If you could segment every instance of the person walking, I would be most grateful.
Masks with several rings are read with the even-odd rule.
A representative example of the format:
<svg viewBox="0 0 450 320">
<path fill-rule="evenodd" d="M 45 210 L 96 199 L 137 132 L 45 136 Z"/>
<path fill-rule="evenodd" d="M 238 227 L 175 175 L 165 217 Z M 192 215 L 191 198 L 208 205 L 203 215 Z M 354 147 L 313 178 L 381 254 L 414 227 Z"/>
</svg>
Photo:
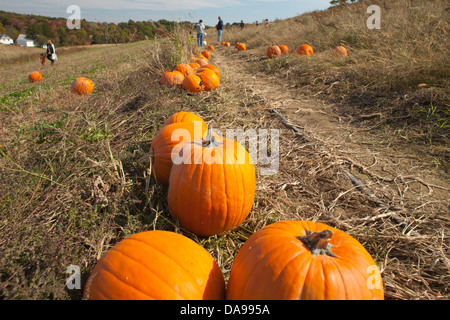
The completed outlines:
<svg viewBox="0 0 450 320">
<path fill-rule="evenodd" d="M 57 58 L 56 57 L 56 53 L 55 48 L 50 39 L 47 41 L 47 45 L 46 54 L 47 58 L 51 61 L 51 64 L 53 64 Z"/>
<path fill-rule="evenodd" d="M 216 27 L 218 35 L 218 42 L 221 43 L 221 39 L 223 31 L 223 22 L 221 18 L 221 16 L 219 16 L 218 19 L 219 21 Z"/>
<path fill-rule="evenodd" d="M 198 46 L 201 47 L 203 46 L 203 39 L 204 35 L 205 25 L 204 25 L 202 20 L 199 20 L 199 23 L 194 25 L 194 26 L 197 30 L 197 36 Z"/>
</svg>

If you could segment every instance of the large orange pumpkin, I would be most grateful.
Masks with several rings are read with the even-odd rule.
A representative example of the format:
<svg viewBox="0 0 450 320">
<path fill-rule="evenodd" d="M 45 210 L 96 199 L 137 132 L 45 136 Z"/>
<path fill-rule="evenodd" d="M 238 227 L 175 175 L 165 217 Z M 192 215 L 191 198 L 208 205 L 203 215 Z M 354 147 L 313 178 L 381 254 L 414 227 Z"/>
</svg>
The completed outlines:
<svg viewBox="0 0 450 320">
<path fill-rule="evenodd" d="M 167 119 L 164 122 L 164 126 L 167 125 L 174 123 L 183 122 L 192 122 L 199 121 L 206 125 L 205 121 L 199 116 L 191 112 L 181 111 L 172 115 Z"/>
<path fill-rule="evenodd" d="M 218 75 L 211 69 L 207 68 L 200 68 L 196 74 L 201 78 L 202 84 L 202 90 L 207 91 L 215 90 L 219 85 L 220 83 L 220 79 Z"/>
<path fill-rule="evenodd" d="M 168 185 L 172 167 L 173 167 L 173 157 L 176 156 L 183 146 L 185 144 L 203 137 L 207 130 L 206 124 L 202 121 L 193 121 L 191 122 L 178 122 L 166 125 L 160 129 L 151 142 L 150 155 L 152 158 L 152 173 L 157 181 L 163 185 Z"/>
<path fill-rule="evenodd" d="M 211 52 L 207 50 L 203 50 L 201 54 L 208 59 L 211 57 Z"/>
<path fill-rule="evenodd" d="M 201 78 L 198 76 L 194 74 L 189 74 L 191 75 L 186 76 L 183 81 L 181 85 L 182 88 L 187 91 L 194 93 L 200 93 L 202 90 Z"/>
<path fill-rule="evenodd" d="M 270 58 L 277 56 L 279 56 L 281 55 L 281 51 L 279 47 L 280 46 L 270 46 L 267 48 L 266 55 Z"/>
<path fill-rule="evenodd" d="M 182 81 L 184 80 L 184 76 L 181 72 L 177 71 L 167 71 L 161 76 L 160 81 L 160 85 L 169 87 L 173 87 L 175 85 L 181 85 Z"/>
<path fill-rule="evenodd" d="M 37 71 L 32 72 L 29 76 L 29 81 L 32 83 L 37 82 L 41 82 L 43 79 L 43 77 L 41 73 Z"/>
<path fill-rule="evenodd" d="M 195 70 L 201 67 L 200 64 L 199 64 L 195 62 L 191 62 L 190 64 L 189 62 L 189 66 L 191 66 L 195 73 Z"/>
<path fill-rule="evenodd" d="M 168 231 L 154 230 L 134 234 L 118 243 L 105 254 L 97 263 L 87 281 L 84 291 L 84 298 L 92 300 L 220 300 L 224 298 L 225 292 L 225 281 L 220 268 L 214 259 L 202 246 L 183 235 Z"/>
<path fill-rule="evenodd" d="M 180 224 L 185 229 L 199 236 L 205 237 L 222 233 L 240 225 L 247 217 L 252 207 L 254 199 L 256 186 L 254 165 L 250 156 L 243 146 L 236 141 L 216 136 L 209 128 L 206 138 L 196 140 L 183 146 L 179 154 L 178 163 L 174 163 L 169 181 L 168 199 L 169 209 L 172 215 Z"/>
<path fill-rule="evenodd" d="M 306 44 L 303 44 L 298 47 L 297 46 L 296 50 L 295 50 L 297 54 L 302 55 L 312 56 L 313 54 L 313 49 L 310 45 Z"/>
<path fill-rule="evenodd" d="M 339 300 L 384 299 L 381 275 L 372 258 L 366 250 L 356 239 L 344 232 L 324 224 L 310 221 L 280 221 L 267 226 L 253 234 L 244 244 L 239 251 L 233 263 L 228 284 L 227 299 L 270 300 L 285 300 L 289 299 L 314 300 Z"/>
<path fill-rule="evenodd" d="M 94 84 L 93 81 L 87 78 L 83 77 L 78 77 L 73 83 L 71 87 L 71 91 L 76 94 L 79 95 L 88 95 L 92 92 L 94 88 Z"/>
<path fill-rule="evenodd" d="M 200 65 L 201 67 L 208 64 L 208 60 L 207 60 L 204 58 L 199 58 L 194 61 L 194 62 Z"/>
<path fill-rule="evenodd" d="M 185 77 L 189 75 L 194 74 L 194 71 L 192 67 L 188 64 L 178 64 L 174 69 L 174 71 L 178 71 L 182 73 Z"/>
</svg>

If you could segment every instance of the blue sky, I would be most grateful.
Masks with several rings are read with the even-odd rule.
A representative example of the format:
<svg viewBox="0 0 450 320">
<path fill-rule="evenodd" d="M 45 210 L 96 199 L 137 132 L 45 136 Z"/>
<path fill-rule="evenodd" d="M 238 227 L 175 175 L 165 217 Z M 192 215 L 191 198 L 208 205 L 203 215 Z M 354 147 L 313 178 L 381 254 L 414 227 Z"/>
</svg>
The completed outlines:
<svg viewBox="0 0 450 320">
<path fill-rule="evenodd" d="M 81 12 L 81 18 L 88 21 L 107 22 L 126 22 L 130 19 L 137 21 L 156 20 L 162 19 L 197 22 L 200 18 L 208 25 L 214 26 L 217 22 L 217 17 L 221 15 L 225 23 L 238 22 L 242 20 L 247 23 L 252 23 L 256 21 L 261 21 L 266 18 L 270 20 L 289 18 L 309 11 L 325 9 L 329 7 L 329 0 L 247 0 L 243 1 L 237 0 L 31 0 L 0 0 L 0 10 L 56 17 L 69 17 L 71 13 L 67 13 L 68 5 L 79 5 Z"/>
</svg>

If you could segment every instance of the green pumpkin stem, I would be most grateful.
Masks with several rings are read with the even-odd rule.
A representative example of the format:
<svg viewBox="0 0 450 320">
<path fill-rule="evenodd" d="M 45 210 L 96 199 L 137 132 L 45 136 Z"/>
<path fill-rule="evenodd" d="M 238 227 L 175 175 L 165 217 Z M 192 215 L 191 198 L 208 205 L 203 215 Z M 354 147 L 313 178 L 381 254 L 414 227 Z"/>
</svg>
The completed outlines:
<svg viewBox="0 0 450 320">
<path fill-rule="evenodd" d="M 325 230 L 312 233 L 310 230 L 306 230 L 306 236 L 298 236 L 297 238 L 310 250 L 313 255 L 326 255 L 336 257 L 336 256 L 331 250 L 332 246 L 329 242 L 331 239 L 333 234 L 331 230 Z"/>
</svg>

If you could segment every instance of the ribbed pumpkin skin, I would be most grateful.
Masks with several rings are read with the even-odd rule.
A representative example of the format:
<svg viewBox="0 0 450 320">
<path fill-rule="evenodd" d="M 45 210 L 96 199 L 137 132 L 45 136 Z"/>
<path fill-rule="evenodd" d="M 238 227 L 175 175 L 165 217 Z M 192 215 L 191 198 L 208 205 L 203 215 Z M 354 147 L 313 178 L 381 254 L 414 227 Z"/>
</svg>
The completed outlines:
<svg viewBox="0 0 450 320">
<path fill-rule="evenodd" d="M 214 52 L 215 49 L 213 45 L 209 45 L 207 48 L 212 52 Z"/>
<path fill-rule="evenodd" d="M 267 56 L 270 58 L 281 55 L 281 51 L 279 47 L 277 46 L 269 46 L 266 52 Z"/>
<path fill-rule="evenodd" d="M 174 71 L 178 71 L 182 73 L 185 77 L 189 75 L 194 74 L 194 71 L 192 67 L 188 64 L 178 64 L 174 69 Z"/>
<path fill-rule="evenodd" d="M 254 164 L 244 147 L 237 142 L 216 136 L 217 141 L 223 144 L 219 147 L 211 148 L 202 148 L 202 140 L 197 140 L 183 147 L 182 153 L 192 163 L 173 164 L 168 193 L 168 202 L 170 211 L 173 217 L 178 220 L 183 228 L 199 236 L 209 236 L 221 233 L 238 226 L 246 219 L 253 205 L 256 185 Z M 222 164 L 213 160 L 221 159 Z"/>
<path fill-rule="evenodd" d="M 205 69 L 201 68 L 196 74 L 197 75 L 201 78 L 202 82 L 202 90 L 206 91 L 210 91 L 214 90 L 218 87 L 220 83 L 220 79 L 219 77 L 213 70 L 206 68 Z"/>
<path fill-rule="evenodd" d="M 73 83 L 71 87 L 71 91 L 76 94 L 81 95 L 88 95 L 92 92 L 94 88 L 94 84 L 93 81 L 87 78 L 83 77 L 78 77 Z"/>
<path fill-rule="evenodd" d="M 296 52 L 297 54 L 302 55 L 312 56 L 313 54 L 313 49 L 310 45 L 306 44 L 303 44 L 298 47 L 297 46 Z"/>
<path fill-rule="evenodd" d="M 167 71 L 161 76 L 160 81 L 160 85 L 170 87 L 172 87 L 176 85 L 181 85 L 182 81 L 184 80 L 184 76 L 181 72 L 177 71 Z"/>
<path fill-rule="evenodd" d="M 253 234 L 242 246 L 233 263 L 227 289 L 227 299 L 232 300 L 248 299 L 253 300 L 343 300 L 384 299 L 383 289 L 369 289 L 367 285 L 367 279 L 374 273 L 366 271 L 369 266 L 375 266 L 372 257 L 358 241 L 344 232 L 321 223 L 317 223 L 309 221 L 280 221 L 267 226 Z M 306 235 L 306 229 L 314 232 L 328 229 L 332 231 L 331 250 L 336 256 L 320 255 L 312 255 L 310 250 L 296 237 Z M 382 285 L 381 276 L 377 268 L 375 275 Z"/>
<path fill-rule="evenodd" d="M 167 231 L 154 230 L 135 234 L 119 242 L 100 259 L 90 275 L 84 290 L 84 298 L 92 300 L 187 300 L 220 300 L 224 298 L 225 292 L 225 284 L 223 274 L 213 257 L 201 246 L 192 240 L 180 234 Z"/>
<path fill-rule="evenodd" d="M 219 68 L 217 66 L 210 64 L 208 64 L 200 67 L 198 71 L 200 71 L 202 69 L 206 68 L 210 69 L 215 72 L 218 76 L 220 79 L 221 75 Z"/>
<path fill-rule="evenodd" d="M 32 72 L 29 76 L 29 81 L 32 83 L 37 82 L 41 82 L 43 79 L 43 77 L 41 73 L 37 71 Z"/>
<path fill-rule="evenodd" d="M 206 125 L 202 122 L 179 122 L 166 125 L 155 136 L 151 143 L 151 148 L 150 152 L 153 153 L 152 171 L 155 178 L 158 182 L 164 185 L 168 185 L 173 163 L 172 160 L 172 154 L 178 154 L 184 144 L 202 138 L 207 130 Z M 172 135 L 175 131 L 182 129 L 187 131 L 177 131 L 177 133 L 184 135 L 172 141 Z"/>
<path fill-rule="evenodd" d="M 181 85 L 182 88 L 187 91 L 194 93 L 199 93 L 202 91 L 201 78 L 194 74 L 189 74 L 191 75 L 186 76 L 183 81 Z"/>
<path fill-rule="evenodd" d="M 169 124 L 183 122 L 191 122 L 198 121 L 202 122 L 202 124 L 206 125 L 206 124 L 202 118 L 194 113 L 190 112 L 182 111 L 176 113 L 172 115 L 164 121 L 164 126 Z"/>
<path fill-rule="evenodd" d="M 208 64 L 208 60 L 204 58 L 197 58 L 195 61 L 195 63 L 199 64 L 200 66 L 201 67 Z"/>
<path fill-rule="evenodd" d="M 208 59 L 211 57 L 211 52 L 207 50 L 203 50 L 201 54 Z"/>
<path fill-rule="evenodd" d="M 278 47 L 280 48 L 281 54 L 288 54 L 289 52 L 289 48 L 285 45 L 279 45 Z"/>
</svg>

